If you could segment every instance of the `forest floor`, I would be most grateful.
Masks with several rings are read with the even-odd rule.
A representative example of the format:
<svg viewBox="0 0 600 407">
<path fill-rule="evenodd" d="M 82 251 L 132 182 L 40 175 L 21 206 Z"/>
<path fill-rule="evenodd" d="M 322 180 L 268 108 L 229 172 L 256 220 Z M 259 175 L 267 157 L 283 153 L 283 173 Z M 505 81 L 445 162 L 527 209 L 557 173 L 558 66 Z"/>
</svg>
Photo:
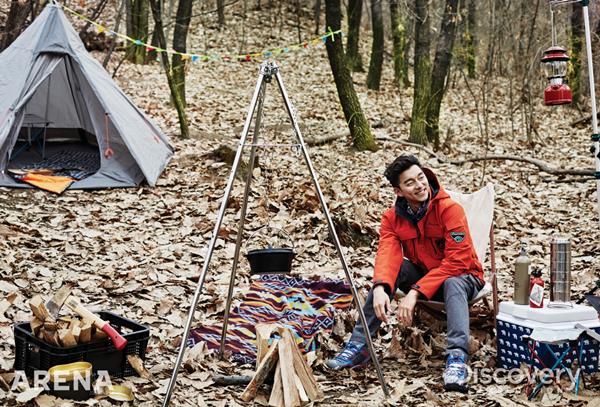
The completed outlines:
<svg viewBox="0 0 600 407">
<path fill-rule="evenodd" d="M 230 169 L 212 153 L 221 145 L 236 148 L 258 73 L 258 63 L 194 63 L 188 68 L 187 96 L 192 138 L 178 140 L 177 116 L 169 103 L 169 91 L 159 63 L 138 66 L 125 62 L 115 76 L 120 87 L 169 134 L 177 152 L 155 187 L 92 191 L 68 191 L 58 197 L 38 190 L 0 189 L 0 294 L 18 293 L 17 299 L 0 319 L 0 372 L 6 379 L 14 363 L 13 322 L 29 320 L 28 300 L 36 294 L 47 296 L 66 282 L 74 285 L 74 291 L 87 305 L 115 312 L 149 326 L 151 334 L 145 365 L 152 375 L 150 380 L 134 377 L 123 381 L 134 388 L 138 406 L 158 406 L 164 396 Z M 573 298 L 579 298 L 600 275 L 600 253 L 595 181 L 550 176 L 530 164 L 504 160 L 450 165 L 424 151 L 390 141 L 380 142 L 378 152 L 355 152 L 345 137 L 308 149 L 333 216 L 351 221 L 365 238 L 365 246 L 348 246 L 343 249 L 360 292 L 365 295 L 370 285 L 380 215 L 395 199 L 383 175 L 386 164 L 400 154 L 413 153 L 437 173 L 446 189 L 473 192 L 489 182 L 495 184 L 495 244 L 500 299 L 511 299 L 513 262 L 522 243 L 526 244 L 534 265 L 548 274 L 550 238 L 560 233 L 572 240 Z M 457 160 L 477 156 L 507 154 L 544 160 L 555 168 L 593 169 L 589 151 L 590 125 L 571 126 L 581 115 L 571 107 L 544 108 L 541 95 L 533 103 L 536 133 L 528 141 L 520 105 L 511 106 L 508 78 L 495 78 L 490 82 L 466 78 L 455 70 L 443 105 L 440 124 L 447 147 L 440 156 Z M 586 389 L 580 397 L 548 387 L 533 403 L 526 400 L 523 384 L 506 384 L 502 377 L 496 382 L 473 384 L 468 394 L 444 393 L 442 386 L 444 327 L 420 315 L 412 328 L 399 328 L 394 316 L 375 342 L 392 395 L 390 404 L 414 406 L 425 405 L 511 406 L 516 405 L 599 405 L 600 381 L 598 375 L 589 375 Z M 267 222 L 266 191 L 273 223 L 283 226 L 292 235 L 299 253 L 293 267 L 293 276 L 344 278 L 304 162 L 294 152 L 283 149 L 261 156 L 250 203 L 247 230 L 253 230 Z M 297 109 L 304 137 L 314 139 L 347 132 L 324 47 L 313 47 L 292 52 L 277 60 L 288 92 Z M 295 23 L 272 12 L 249 10 L 248 23 L 242 24 L 239 15 L 231 16 L 226 31 L 218 31 L 213 14 L 206 15 L 193 27 L 191 48 L 224 52 L 239 49 L 242 36 L 248 38 L 243 49 L 256 50 L 297 42 Z M 333 335 L 324 338 L 313 367 L 326 396 L 321 405 L 381 405 L 382 393 L 374 369 L 335 373 L 325 371 L 322 362 L 337 352 L 349 335 L 356 311 L 340 313 Z M 196 352 L 180 373 L 171 404 L 178 406 L 232 406 L 244 404 L 237 398 L 244 388 L 213 386 L 212 373 L 249 374 L 253 368 L 218 360 L 214 354 Z M 390 57 L 386 57 L 381 88 L 378 92 L 365 89 L 366 73 L 354 73 L 355 88 L 376 136 L 407 141 L 412 103 L 412 89 L 398 89 L 393 83 Z M 233 190 L 232 208 L 227 211 L 195 317 L 195 324 L 220 321 L 225 303 L 237 226 L 236 217 L 244 187 L 238 179 Z M 276 86 L 268 86 L 262 135 L 269 140 L 289 141 L 293 138 Z M 493 327 L 488 323 L 472 327 L 472 367 L 493 367 L 496 353 Z M 0 405 L 69 406 L 49 395 L 23 397 L 24 403 L 0 386 Z M 244 258 L 237 281 L 234 307 L 250 284 L 248 266 Z M 314 28 L 308 8 L 302 18 L 304 39 Z M 362 45 L 364 64 L 368 64 L 369 46 L 365 38 Z M 106 400 L 90 400 L 77 405 L 112 405 Z"/>
</svg>

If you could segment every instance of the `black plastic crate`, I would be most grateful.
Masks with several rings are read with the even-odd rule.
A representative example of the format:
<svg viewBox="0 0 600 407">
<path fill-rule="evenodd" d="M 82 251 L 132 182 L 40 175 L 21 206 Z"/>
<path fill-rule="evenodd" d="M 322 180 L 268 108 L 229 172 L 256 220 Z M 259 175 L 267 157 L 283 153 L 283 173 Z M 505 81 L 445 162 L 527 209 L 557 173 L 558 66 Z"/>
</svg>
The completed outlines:
<svg viewBox="0 0 600 407">
<path fill-rule="evenodd" d="M 98 312 L 99 316 L 119 332 L 128 342 L 125 348 L 121 350 L 117 350 L 109 339 L 87 344 L 82 344 L 68 348 L 55 347 L 37 338 L 32 335 L 29 322 L 19 323 L 14 325 L 15 348 L 15 362 L 14 369 L 25 371 L 27 376 L 32 377 L 35 370 L 47 371 L 52 366 L 81 361 L 92 363 L 93 372 L 102 371 L 107 371 L 111 377 L 118 378 L 135 375 L 135 371 L 127 361 L 127 355 L 137 355 L 144 361 L 149 337 L 149 328 L 139 324 L 131 320 L 117 315 L 111 312 Z"/>
</svg>

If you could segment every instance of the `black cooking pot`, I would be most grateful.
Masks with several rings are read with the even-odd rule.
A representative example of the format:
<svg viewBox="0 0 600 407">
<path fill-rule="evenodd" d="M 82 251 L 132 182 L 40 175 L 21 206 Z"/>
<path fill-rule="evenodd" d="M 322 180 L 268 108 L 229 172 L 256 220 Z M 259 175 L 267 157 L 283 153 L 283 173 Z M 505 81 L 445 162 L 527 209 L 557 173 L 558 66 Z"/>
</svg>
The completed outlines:
<svg viewBox="0 0 600 407">
<path fill-rule="evenodd" d="M 267 247 L 269 248 L 251 250 L 246 254 L 250 267 L 251 274 L 287 273 L 291 273 L 291 265 L 295 254 L 292 248 L 277 248 Z"/>
</svg>

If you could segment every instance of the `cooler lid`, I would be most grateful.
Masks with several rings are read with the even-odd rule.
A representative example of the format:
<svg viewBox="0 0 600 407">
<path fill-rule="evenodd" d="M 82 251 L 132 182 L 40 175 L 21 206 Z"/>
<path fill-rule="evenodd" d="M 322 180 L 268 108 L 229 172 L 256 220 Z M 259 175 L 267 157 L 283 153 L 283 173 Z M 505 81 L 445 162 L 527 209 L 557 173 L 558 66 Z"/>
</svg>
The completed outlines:
<svg viewBox="0 0 600 407">
<path fill-rule="evenodd" d="M 499 312 L 512 316 L 518 319 L 528 320 L 533 321 L 552 324 L 553 323 L 570 322 L 594 320 L 598 320 L 598 314 L 594 308 L 589 306 L 572 303 L 573 307 L 557 308 L 548 307 L 548 302 L 546 301 L 543 308 L 533 308 L 528 305 L 520 305 L 516 304 L 512 301 L 504 301 L 499 304 Z"/>
</svg>

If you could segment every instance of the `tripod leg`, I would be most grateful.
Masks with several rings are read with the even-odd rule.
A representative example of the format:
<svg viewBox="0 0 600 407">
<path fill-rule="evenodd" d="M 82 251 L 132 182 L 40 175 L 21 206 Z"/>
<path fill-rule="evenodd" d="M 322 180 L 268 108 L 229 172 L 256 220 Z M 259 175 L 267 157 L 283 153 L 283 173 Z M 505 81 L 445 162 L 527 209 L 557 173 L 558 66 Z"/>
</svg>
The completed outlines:
<svg viewBox="0 0 600 407">
<path fill-rule="evenodd" d="M 190 329 L 193 321 L 194 313 L 203 287 L 210 260 L 212 256 L 229 197 L 231 192 L 236 173 L 239 166 L 244 145 L 249 131 L 250 125 L 257 103 L 264 76 L 261 65 L 261 72 L 259 75 L 247 118 L 242 132 L 239 144 L 232 168 L 224 194 L 211 239 L 209 243 L 196 290 L 192 301 L 183 333 L 183 338 L 172 374 L 170 379 L 162 406 L 165 407 L 169 405 L 173 389 L 175 385 L 179 367 L 180 367 L 187 344 Z"/>
<path fill-rule="evenodd" d="M 232 269 L 229 286 L 224 315 L 224 320 L 219 351 L 221 359 L 224 355 L 224 351 L 230 311 L 235 281 L 243 232 L 247 209 L 248 197 L 249 195 L 256 152 L 256 146 L 258 139 L 263 106 L 267 83 L 263 81 L 260 93 L 256 115 L 253 138 L 249 161 L 248 170 L 241 209 L 237 236 Z"/>
<path fill-rule="evenodd" d="M 389 393 L 382 370 L 376 355 L 369 330 L 367 329 L 368 325 L 363 310 L 363 305 L 360 300 L 354 282 L 353 278 L 348 268 L 347 263 L 343 254 L 339 240 L 323 194 L 317 179 L 316 173 L 313 166 L 307 150 L 290 101 L 284 86 L 280 73 L 277 69 L 275 75 L 280 90 L 283 97 L 288 114 L 292 122 L 293 128 L 296 135 L 301 146 L 302 152 L 310 173 L 325 216 L 329 227 L 329 231 L 340 258 L 341 264 L 351 288 L 352 294 L 359 313 L 360 320 L 365 330 L 365 336 L 369 352 L 376 369 L 385 397 L 389 397 Z"/>
</svg>

